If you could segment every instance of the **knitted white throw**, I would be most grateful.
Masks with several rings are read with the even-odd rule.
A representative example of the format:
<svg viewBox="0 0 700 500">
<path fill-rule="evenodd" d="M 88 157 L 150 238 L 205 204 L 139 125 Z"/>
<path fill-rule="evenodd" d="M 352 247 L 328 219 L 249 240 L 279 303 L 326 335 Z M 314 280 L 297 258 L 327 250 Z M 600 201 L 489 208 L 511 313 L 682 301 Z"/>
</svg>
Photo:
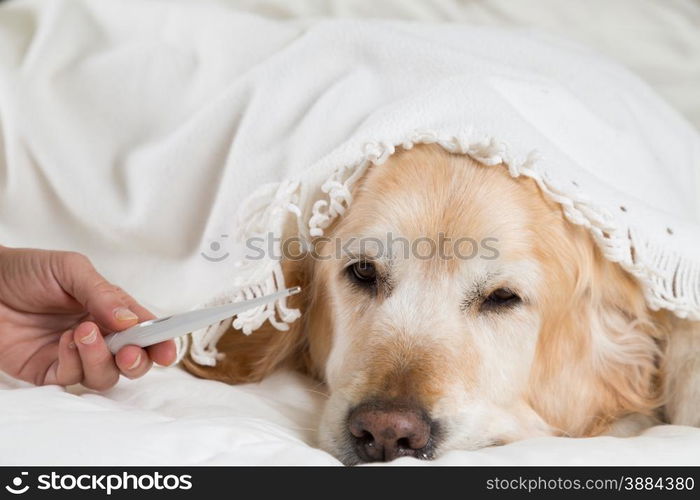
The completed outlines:
<svg viewBox="0 0 700 500">
<path fill-rule="evenodd" d="M 607 258 L 618 263 L 643 283 L 649 307 L 669 309 L 679 316 L 700 320 L 700 238 L 693 178 L 700 165 L 700 140 L 696 132 L 634 76 L 582 48 L 536 35 L 475 28 L 382 22 L 320 21 L 309 26 L 265 20 L 207 3 L 50 0 L 4 4 L 0 9 L 0 244 L 75 249 L 87 253 L 104 272 L 157 311 L 171 311 L 266 294 L 285 286 L 278 259 L 233 261 L 242 257 L 248 237 L 296 233 L 305 239 L 319 235 L 352 204 L 351 188 L 366 169 L 379 167 L 397 148 L 430 142 L 519 176 L 532 177 L 547 196 L 560 204 L 567 219 L 588 229 Z M 267 320 L 283 331 L 301 314 L 282 302 L 238 316 L 233 325 L 249 334 Z M 231 322 L 193 333 L 190 351 L 197 363 L 215 364 L 217 341 Z"/>
</svg>

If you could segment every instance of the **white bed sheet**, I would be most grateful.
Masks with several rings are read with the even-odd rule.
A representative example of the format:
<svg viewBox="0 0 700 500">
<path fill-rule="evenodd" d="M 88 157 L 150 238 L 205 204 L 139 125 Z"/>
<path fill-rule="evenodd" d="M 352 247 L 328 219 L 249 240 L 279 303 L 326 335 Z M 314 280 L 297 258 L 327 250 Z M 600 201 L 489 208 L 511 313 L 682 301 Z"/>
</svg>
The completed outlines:
<svg viewBox="0 0 700 500">
<path fill-rule="evenodd" d="M 293 373 L 280 373 L 259 384 L 231 387 L 217 382 L 199 380 L 178 369 L 156 369 L 139 381 L 122 380 L 113 390 L 100 394 L 78 388 L 33 387 L 0 374 L 0 464 L 249 464 L 338 465 L 337 459 L 314 447 L 315 432 L 324 397 L 314 382 Z M 700 94 L 696 91 L 700 75 L 700 8 L 697 2 L 685 0 L 659 2 L 632 0 L 578 2 L 489 0 L 484 2 L 448 0 L 421 2 L 401 0 L 346 0 L 330 2 L 270 0 L 219 0 L 241 8 L 280 17 L 310 17 L 329 15 L 357 17 L 391 17 L 420 20 L 448 20 L 481 24 L 533 26 L 566 35 L 605 51 L 638 72 L 700 128 Z M 433 462 L 438 464 L 523 465 L 627 464 L 700 465 L 700 429 L 661 425 L 648 430 L 638 437 L 623 439 L 604 437 L 586 439 L 540 438 L 477 451 L 452 451 Z M 402 458 L 394 464 L 426 464 L 414 459 Z"/>
<path fill-rule="evenodd" d="M 111 390 L 101 394 L 75 387 L 65 390 L 56 386 L 35 387 L 0 376 L 0 464 L 63 465 L 192 465 L 215 464 L 306 465 L 340 465 L 334 457 L 314 447 L 315 432 L 324 397 L 315 382 L 294 373 L 279 373 L 260 383 L 232 387 L 222 383 L 198 379 L 178 369 L 156 369 L 141 380 L 124 380 Z M 634 438 L 601 437 L 584 439 L 537 438 L 477 451 L 451 451 L 430 463 L 406 457 L 395 461 L 395 465 L 572 465 L 700 465 L 700 429 L 680 426 L 657 426 Z"/>
</svg>

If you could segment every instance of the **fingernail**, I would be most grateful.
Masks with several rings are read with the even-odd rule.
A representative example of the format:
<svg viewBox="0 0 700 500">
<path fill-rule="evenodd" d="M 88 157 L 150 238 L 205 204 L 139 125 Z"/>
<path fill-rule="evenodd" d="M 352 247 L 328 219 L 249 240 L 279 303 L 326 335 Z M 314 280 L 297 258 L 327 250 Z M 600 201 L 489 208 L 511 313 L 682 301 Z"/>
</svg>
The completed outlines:
<svg viewBox="0 0 700 500">
<path fill-rule="evenodd" d="M 138 316 L 128 308 L 117 308 L 114 312 L 115 318 L 121 321 L 130 321 L 137 320 Z"/>
<path fill-rule="evenodd" d="M 97 329 L 93 327 L 90 332 L 90 333 L 86 335 L 79 339 L 79 341 L 83 344 L 90 344 L 94 342 L 96 340 L 97 336 Z"/>
<path fill-rule="evenodd" d="M 175 361 L 177 357 L 176 354 L 173 358 L 164 364 L 158 364 L 161 366 L 165 367 L 169 367 L 174 364 Z"/>
<path fill-rule="evenodd" d="M 141 361 L 141 354 L 139 353 L 136 358 L 132 365 L 128 367 L 128 370 L 132 370 L 138 367 Z"/>
</svg>

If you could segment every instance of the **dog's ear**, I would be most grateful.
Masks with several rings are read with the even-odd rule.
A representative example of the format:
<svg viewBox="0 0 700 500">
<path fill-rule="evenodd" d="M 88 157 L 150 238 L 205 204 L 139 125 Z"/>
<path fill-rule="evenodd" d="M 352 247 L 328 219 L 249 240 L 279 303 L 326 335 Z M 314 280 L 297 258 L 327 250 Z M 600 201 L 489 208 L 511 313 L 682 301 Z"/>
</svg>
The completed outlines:
<svg viewBox="0 0 700 500">
<path fill-rule="evenodd" d="M 530 393 L 531 404 L 548 423 L 565 434 L 575 436 L 595 435 L 605 431 L 613 421 L 625 415 L 636 413 L 651 415 L 661 403 L 659 396 L 658 363 L 660 355 L 659 344 L 666 330 L 662 317 L 648 310 L 640 285 L 618 265 L 604 258 L 588 234 L 578 227 L 565 238 L 550 241 L 550 251 L 560 255 L 550 255 L 550 263 L 564 263 L 559 269 L 551 269 L 548 298 L 541 313 L 543 320 L 531 374 Z"/>
<path fill-rule="evenodd" d="M 253 382 L 259 381 L 283 365 L 307 372 L 306 342 L 304 334 L 304 315 L 293 323 L 288 331 L 280 331 L 267 322 L 248 336 L 239 331 L 231 328 L 222 337 L 217 346 L 217 350 L 224 355 L 215 366 L 202 366 L 193 361 L 189 353 L 183 359 L 182 364 L 187 371 L 199 377 L 217 380 L 233 384 Z M 307 262 L 303 260 L 283 261 L 283 269 L 286 287 L 301 286 L 302 292 L 288 298 L 288 305 L 292 308 L 299 308 L 304 314 L 309 297 L 309 280 L 307 274 Z"/>
</svg>

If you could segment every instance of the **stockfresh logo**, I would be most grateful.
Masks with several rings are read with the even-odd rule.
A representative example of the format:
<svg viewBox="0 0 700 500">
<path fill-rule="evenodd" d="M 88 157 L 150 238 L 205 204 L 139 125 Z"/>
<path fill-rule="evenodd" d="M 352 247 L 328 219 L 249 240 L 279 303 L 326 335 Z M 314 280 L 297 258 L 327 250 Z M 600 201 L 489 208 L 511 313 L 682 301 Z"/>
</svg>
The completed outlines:
<svg viewBox="0 0 700 500">
<path fill-rule="evenodd" d="M 13 478 L 10 485 L 6 485 L 5 489 L 12 494 L 19 495 L 23 494 L 29 490 L 29 485 L 24 483 L 25 476 L 28 476 L 28 472 L 21 472 L 20 476 L 17 476 Z"/>
<path fill-rule="evenodd" d="M 22 495 L 29 490 L 52 491 L 89 491 L 106 493 L 108 495 L 121 490 L 133 491 L 156 490 L 190 490 L 192 486 L 192 476 L 188 474 L 162 474 L 158 472 L 135 474 L 124 472 L 117 474 L 81 474 L 59 473 L 54 471 L 49 474 L 41 474 L 36 477 L 36 483 L 29 484 L 28 472 L 21 472 L 19 476 L 14 477 L 5 488 L 12 495 Z"/>
</svg>

